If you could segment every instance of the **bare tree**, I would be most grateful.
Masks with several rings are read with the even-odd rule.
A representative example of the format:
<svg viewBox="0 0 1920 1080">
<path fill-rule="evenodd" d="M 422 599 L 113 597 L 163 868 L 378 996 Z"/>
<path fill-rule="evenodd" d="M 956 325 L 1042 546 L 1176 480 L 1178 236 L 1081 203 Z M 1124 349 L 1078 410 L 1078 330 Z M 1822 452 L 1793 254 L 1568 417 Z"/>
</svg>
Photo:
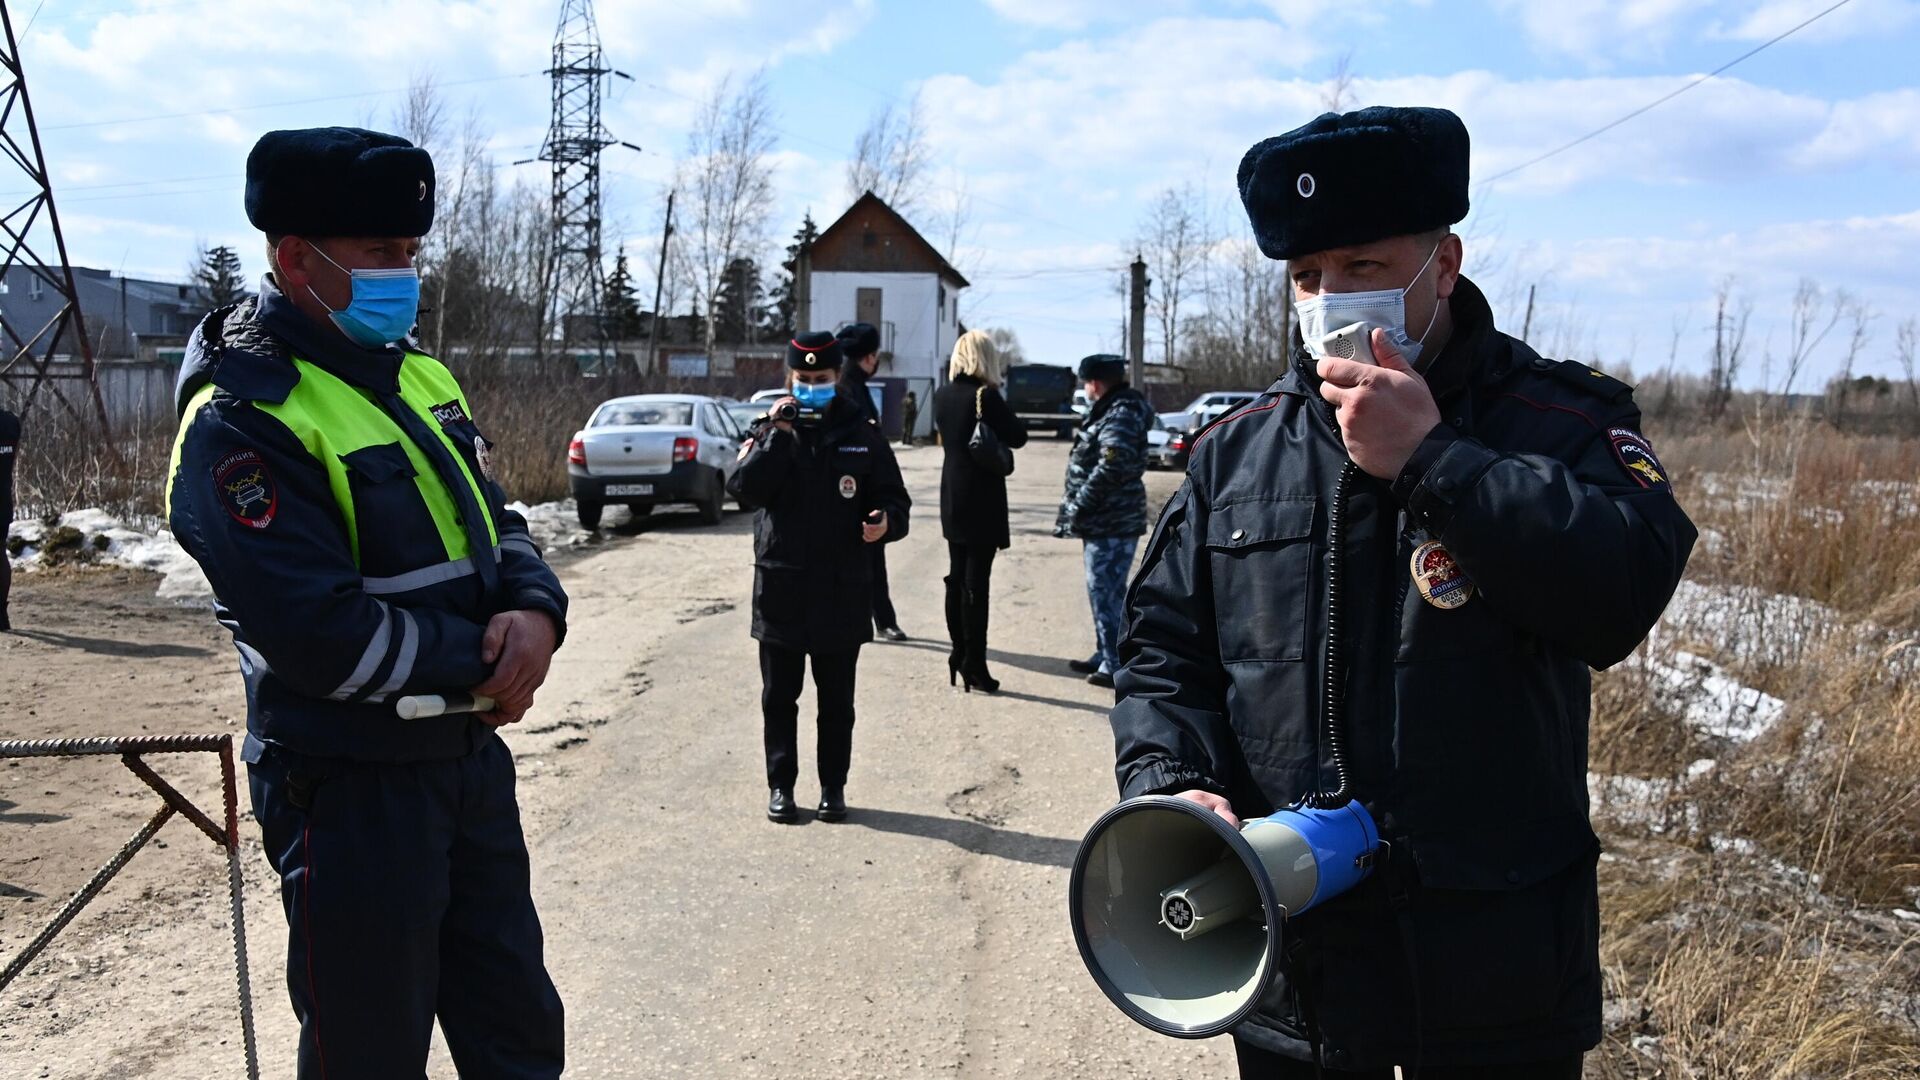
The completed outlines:
<svg viewBox="0 0 1920 1080">
<path fill-rule="evenodd" d="M 1192 383 L 1207 386 L 1266 385 L 1284 369 L 1291 346 L 1290 289 L 1283 263 L 1267 259 L 1251 240 L 1237 239 L 1224 244 L 1206 314 L 1189 322 L 1183 356 Z"/>
<path fill-rule="evenodd" d="M 1159 195 L 1142 224 L 1134 247 L 1145 257 L 1156 281 L 1147 298 L 1150 315 L 1157 323 L 1160 333 L 1162 362 L 1170 364 L 1178 361 L 1182 302 L 1188 299 L 1212 243 L 1200 199 L 1190 183 L 1177 188 L 1167 188 Z"/>
<path fill-rule="evenodd" d="M 1321 89 L 1321 102 L 1326 110 L 1332 112 L 1344 112 L 1352 100 L 1352 85 L 1355 78 L 1350 68 L 1354 52 L 1350 49 L 1335 62 Z"/>
<path fill-rule="evenodd" d="M 857 198 L 866 191 L 872 191 L 901 215 L 910 219 L 925 193 L 926 170 L 929 158 L 921 97 L 917 93 L 899 110 L 892 101 L 875 112 L 856 140 L 853 155 L 846 165 L 850 198 Z"/>
<path fill-rule="evenodd" d="M 1026 357 L 1016 333 L 1009 328 L 996 327 L 987 330 L 988 335 L 994 345 L 1003 368 L 1026 362 Z"/>
<path fill-rule="evenodd" d="M 432 152 L 440 147 L 446 131 L 446 105 L 431 71 L 417 72 L 410 78 L 405 97 L 394 109 L 391 122 L 396 132 L 417 146 Z"/>
<path fill-rule="evenodd" d="M 1842 318 L 1851 303 L 1845 291 L 1838 291 L 1830 296 L 1824 294 L 1812 278 L 1802 278 L 1796 289 L 1790 312 L 1785 378 L 1779 395 L 1784 400 L 1791 395 L 1794 384 L 1807 361 Z"/>
<path fill-rule="evenodd" d="M 701 106 L 688 139 L 687 156 L 678 166 L 676 186 L 685 196 L 683 240 L 673 248 L 688 274 L 693 298 L 705 317 L 705 345 L 710 351 L 715 339 L 714 308 L 730 262 L 738 256 L 762 262 L 774 189 L 770 156 L 776 144 L 772 108 L 764 70 L 735 87 L 732 77 L 723 78 Z"/>
<path fill-rule="evenodd" d="M 1832 384 L 1836 390 L 1828 396 L 1829 420 L 1837 428 L 1844 427 L 1849 395 L 1852 389 L 1855 365 L 1871 335 L 1869 327 L 1875 315 L 1870 306 L 1841 292 L 1842 307 L 1841 316 L 1847 320 L 1847 345 L 1839 374 Z"/>
<path fill-rule="evenodd" d="M 1722 280 L 1716 291 L 1714 343 L 1708 380 L 1709 384 L 1706 408 L 1708 419 L 1716 421 L 1722 417 L 1731 402 L 1735 383 L 1745 359 L 1744 353 L 1752 307 L 1752 300 L 1736 296 L 1737 282 L 1730 276 Z"/>
<path fill-rule="evenodd" d="M 1895 337 L 1895 354 L 1907 386 L 1909 405 L 1909 425 L 1916 434 L 1920 434 L 1920 369 L 1920 320 L 1910 316 L 1898 326 Z"/>
</svg>

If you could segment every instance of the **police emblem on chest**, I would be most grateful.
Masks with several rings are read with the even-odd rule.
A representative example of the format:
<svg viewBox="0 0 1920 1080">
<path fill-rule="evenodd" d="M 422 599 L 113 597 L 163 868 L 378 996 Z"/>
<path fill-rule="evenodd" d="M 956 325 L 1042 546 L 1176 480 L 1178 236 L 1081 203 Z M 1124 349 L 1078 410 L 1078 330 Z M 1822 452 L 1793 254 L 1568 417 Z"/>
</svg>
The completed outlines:
<svg viewBox="0 0 1920 1080">
<path fill-rule="evenodd" d="M 1456 609 L 1467 603 L 1474 595 L 1475 587 L 1455 560 L 1438 540 L 1422 543 L 1415 549 L 1411 561 L 1411 572 L 1414 583 L 1425 600 L 1435 607 L 1444 610 Z"/>
<path fill-rule="evenodd" d="M 851 475 L 844 475 L 840 478 L 838 488 L 840 496 L 844 499 L 854 499 L 858 492 L 858 483 L 857 478 Z"/>
<path fill-rule="evenodd" d="M 251 448 L 227 454 L 216 463 L 212 471 L 218 498 L 231 517 L 240 524 L 255 529 L 264 529 L 272 522 L 277 506 L 277 489 L 260 454 Z"/>
<path fill-rule="evenodd" d="M 498 483 L 491 460 L 490 450 L 484 438 L 476 434 L 473 439 L 473 445 L 476 461 L 483 476 L 487 481 Z"/>
</svg>

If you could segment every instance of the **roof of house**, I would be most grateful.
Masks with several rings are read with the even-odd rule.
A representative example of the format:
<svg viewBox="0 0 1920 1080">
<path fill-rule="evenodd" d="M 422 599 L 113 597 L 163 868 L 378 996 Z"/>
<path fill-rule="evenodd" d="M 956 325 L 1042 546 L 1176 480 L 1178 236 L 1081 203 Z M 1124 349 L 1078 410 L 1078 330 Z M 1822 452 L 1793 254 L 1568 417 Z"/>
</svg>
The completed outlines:
<svg viewBox="0 0 1920 1080">
<path fill-rule="evenodd" d="M 920 272 L 935 272 L 962 288 L 970 284 L 905 218 L 869 189 L 818 236 L 813 245 L 812 267 L 816 271 Z"/>
</svg>

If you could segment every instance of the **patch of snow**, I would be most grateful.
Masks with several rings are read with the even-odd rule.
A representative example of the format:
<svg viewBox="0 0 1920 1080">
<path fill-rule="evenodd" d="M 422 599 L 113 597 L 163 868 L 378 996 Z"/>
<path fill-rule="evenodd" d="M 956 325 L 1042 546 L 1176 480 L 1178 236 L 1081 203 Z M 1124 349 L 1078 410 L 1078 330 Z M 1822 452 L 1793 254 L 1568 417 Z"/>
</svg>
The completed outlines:
<svg viewBox="0 0 1920 1080">
<path fill-rule="evenodd" d="M 1682 651 L 1674 652 L 1671 663 L 1658 657 L 1650 658 L 1650 667 L 1663 693 L 1680 708 L 1688 724 L 1705 735 L 1746 743 L 1770 730 L 1785 713 L 1785 701 L 1755 688 L 1747 687 L 1710 660 Z"/>
<path fill-rule="evenodd" d="M 169 530 L 157 525 L 145 530 L 95 507 L 64 513 L 53 527 L 73 529 L 80 534 L 80 546 L 97 563 L 153 572 L 163 577 L 157 595 L 184 603 L 211 602 L 212 589 L 195 561 L 180 547 Z M 43 544 L 50 529 L 39 520 L 18 520 L 9 524 L 8 535 L 20 539 L 24 544 L 18 557 L 9 557 L 15 569 L 29 571 L 40 568 Z"/>
</svg>

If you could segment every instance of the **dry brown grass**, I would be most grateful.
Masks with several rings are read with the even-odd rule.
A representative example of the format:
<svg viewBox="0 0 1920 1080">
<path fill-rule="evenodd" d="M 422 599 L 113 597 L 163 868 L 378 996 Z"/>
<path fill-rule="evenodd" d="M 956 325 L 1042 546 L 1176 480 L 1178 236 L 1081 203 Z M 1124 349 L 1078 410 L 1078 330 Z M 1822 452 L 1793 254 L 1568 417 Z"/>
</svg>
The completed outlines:
<svg viewBox="0 0 1920 1080">
<path fill-rule="evenodd" d="M 1920 925 L 1889 913 L 1920 902 L 1920 656 L 1912 641 L 1920 609 L 1913 584 L 1920 560 L 1920 442 L 1843 435 L 1798 421 L 1669 440 L 1662 447 L 1682 501 L 1704 534 L 1688 578 L 1705 587 L 1636 658 L 1595 679 L 1593 769 L 1652 781 L 1631 788 L 1639 797 L 1597 803 L 1596 822 L 1613 853 L 1603 871 L 1603 956 L 1610 1001 L 1608 1037 L 1588 1066 L 1600 1077 L 1863 1078 L 1920 1076 Z M 1696 730 L 1672 698 L 1671 656 L 1681 648 L 1717 662 L 1730 677 L 1780 698 L 1785 708 L 1774 728 L 1745 743 Z M 1716 765 L 1690 775 L 1688 766 L 1703 758 Z"/>
</svg>

